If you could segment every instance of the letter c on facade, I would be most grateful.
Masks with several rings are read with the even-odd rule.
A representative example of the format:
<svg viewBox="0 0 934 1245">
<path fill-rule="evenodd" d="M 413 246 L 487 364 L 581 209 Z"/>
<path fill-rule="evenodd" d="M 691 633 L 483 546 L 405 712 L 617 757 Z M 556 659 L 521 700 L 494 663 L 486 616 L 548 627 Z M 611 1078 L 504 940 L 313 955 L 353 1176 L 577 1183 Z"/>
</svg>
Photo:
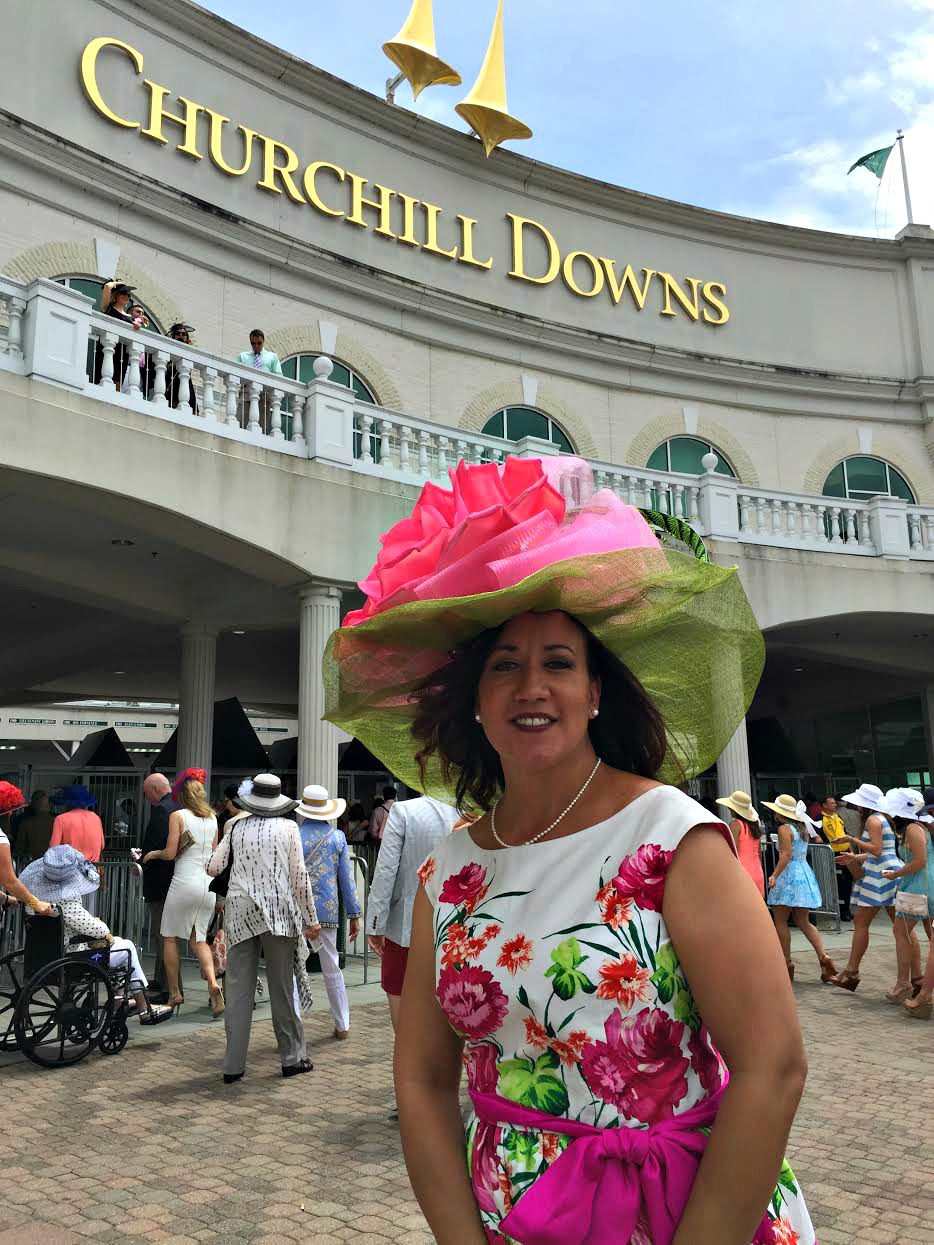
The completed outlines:
<svg viewBox="0 0 934 1245">
<path fill-rule="evenodd" d="M 143 55 L 125 42 L 112 37 L 99 37 L 88 43 L 83 52 L 80 67 L 82 85 L 93 106 L 105 117 L 115 124 L 127 128 L 140 128 L 141 123 L 137 121 L 129 121 L 115 113 L 106 103 L 101 95 L 96 76 L 96 63 L 101 50 L 106 47 L 114 47 L 122 49 L 131 59 L 138 74 L 142 75 L 144 60 Z"/>
</svg>

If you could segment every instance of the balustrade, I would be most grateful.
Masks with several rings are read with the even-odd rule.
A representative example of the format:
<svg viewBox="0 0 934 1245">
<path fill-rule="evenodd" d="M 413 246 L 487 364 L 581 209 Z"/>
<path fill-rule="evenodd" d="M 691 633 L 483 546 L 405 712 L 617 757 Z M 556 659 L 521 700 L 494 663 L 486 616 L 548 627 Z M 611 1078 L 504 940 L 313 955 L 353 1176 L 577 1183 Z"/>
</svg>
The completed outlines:
<svg viewBox="0 0 934 1245">
<path fill-rule="evenodd" d="M 80 353 L 72 364 L 51 357 L 39 367 L 34 346 L 36 316 L 50 315 L 53 304 L 81 325 L 79 343 L 88 328 L 87 391 L 114 405 L 203 428 L 215 434 L 255 442 L 280 452 L 314 457 L 354 470 L 414 484 L 431 479 L 442 481 L 457 463 L 502 463 L 509 453 L 536 454 L 535 442 L 517 447 L 502 439 L 435 424 L 356 400 L 350 391 L 329 381 L 332 365 L 324 358 L 317 360 L 314 380 L 309 385 L 252 369 L 90 311 L 90 301 L 41 281 L 27 287 L 0 276 L 0 367 L 81 389 L 84 363 Z M 881 555 L 934 561 L 934 508 L 884 498 L 865 501 L 797 495 L 746 485 L 714 473 L 716 459 L 703 476 L 693 476 L 601 462 L 592 463 L 596 489 L 608 489 L 627 504 L 648 508 L 689 521 L 706 537 L 841 554 Z"/>
</svg>

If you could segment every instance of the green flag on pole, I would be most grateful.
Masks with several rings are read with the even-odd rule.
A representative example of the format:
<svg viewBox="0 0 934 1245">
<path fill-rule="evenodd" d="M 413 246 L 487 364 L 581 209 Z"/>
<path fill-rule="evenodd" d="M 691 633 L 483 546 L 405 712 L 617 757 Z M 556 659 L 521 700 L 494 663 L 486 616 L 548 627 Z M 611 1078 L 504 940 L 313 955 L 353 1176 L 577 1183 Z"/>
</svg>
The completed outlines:
<svg viewBox="0 0 934 1245">
<path fill-rule="evenodd" d="M 894 148 L 894 144 L 887 147 L 870 152 L 859 159 L 848 169 L 848 174 L 853 172 L 856 168 L 864 167 L 873 173 L 881 181 L 889 156 Z"/>
</svg>

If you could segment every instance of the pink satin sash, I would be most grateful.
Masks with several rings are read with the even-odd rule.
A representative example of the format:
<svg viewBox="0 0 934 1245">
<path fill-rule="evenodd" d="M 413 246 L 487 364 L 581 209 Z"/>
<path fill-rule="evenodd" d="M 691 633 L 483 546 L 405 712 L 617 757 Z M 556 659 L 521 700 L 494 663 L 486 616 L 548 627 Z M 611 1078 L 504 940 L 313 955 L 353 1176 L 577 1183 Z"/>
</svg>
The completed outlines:
<svg viewBox="0 0 934 1245">
<path fill-rule="evenodd" d="M 525 1107 L 493 1094 L 470 1093 L 477 1118 L 488 1125 L 508 1125 L 557 1133 L 574 1139 L 561 1156 L 531 1185 L 499 1226 L 499 1231 L 524 1245 L 623 1245 L 631 1239 L 643 1207 L 653 1245 L 670 1245 L 686 1206 L 708 1137 L 700 1129 L 714 1123 L 726 1086 L 687 1112 L 645 1128 L 600 1128 Z"/>
</svg>

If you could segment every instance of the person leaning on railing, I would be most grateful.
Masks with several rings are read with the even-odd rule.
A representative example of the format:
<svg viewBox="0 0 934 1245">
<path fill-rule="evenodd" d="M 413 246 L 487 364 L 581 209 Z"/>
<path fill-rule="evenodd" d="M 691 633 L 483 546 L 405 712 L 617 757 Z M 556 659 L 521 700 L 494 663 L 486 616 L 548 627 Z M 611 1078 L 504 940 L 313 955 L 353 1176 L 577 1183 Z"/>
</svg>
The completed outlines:
<svg viewBox="0 0 934 1245">
<path fill-rule="evenodd" d="M 21 902 L 35 913 L 41 915 L 51 915 L 54 911 L 51 905 L 40 900 L 17 878 L 12 861 L 10 841 L 5 832 L 0 828 L 0 907 L 9 902 Z M 26 800 L 21 790 L 8 782 L 0 782 L 0 816 L 4 816 L 18 809 L 26 806 Z"/>
<path fill-rule="evenodd" d="M 165 375 L 166 387 L 165 391 L 168 404 L 172 409 L 177 409 L 180 402 L 181 374 L 177 364 L 170 360 L 167 366 Z M 195 332 L 194 326 L 178 322 L 171 326 L 168 336 L 175 342 L 186 345 L 191 345 L 191 334 Z M 189 378 L 188 385 L 188 402 L 194 415 L 198 413 L 197 401 L 193 384 Z"/>
</svg>

